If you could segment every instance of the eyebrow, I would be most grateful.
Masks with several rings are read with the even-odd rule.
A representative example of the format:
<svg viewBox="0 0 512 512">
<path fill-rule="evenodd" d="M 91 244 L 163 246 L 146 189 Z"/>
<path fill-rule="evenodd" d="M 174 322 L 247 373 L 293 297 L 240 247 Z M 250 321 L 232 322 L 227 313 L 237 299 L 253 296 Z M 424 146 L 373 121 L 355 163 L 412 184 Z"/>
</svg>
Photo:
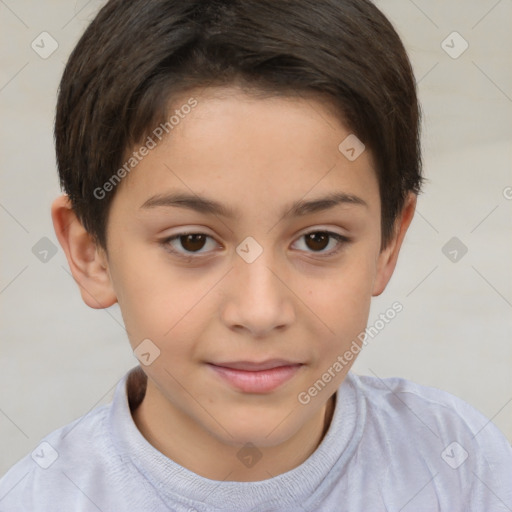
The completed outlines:
<svg viewBox="0 0 512 512">
<path fill-rule="evenodd" d="M 158 207 L 176 207 L 189 209 L 200 213 L 221 216 L 226 218 L 233 219 L 240 216 L 237 211 L 212 199 L 193 194 L 181 192 L 173 192 L 175 193 L 153 195 L 142 204 L 141 209 L 150 209 Z M 352 194 L 340 192 L 334 192 L 325 196 L 310 200 L 299 200 L 284 208 L 281 216 L 281 220 L 291 217 L 303 216 L 309 214 L 330 209 L 341 204 L 348 204 L 368 207 L 367 203 L 361 198 Z"/>
</svg>

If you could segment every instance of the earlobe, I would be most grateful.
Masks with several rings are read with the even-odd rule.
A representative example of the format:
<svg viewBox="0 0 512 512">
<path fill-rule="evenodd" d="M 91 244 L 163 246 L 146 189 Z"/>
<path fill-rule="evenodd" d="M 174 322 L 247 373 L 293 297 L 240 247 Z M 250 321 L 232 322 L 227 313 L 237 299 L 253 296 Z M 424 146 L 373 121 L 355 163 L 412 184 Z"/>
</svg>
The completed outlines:
<svg viewBox="0 0 512 512">
<path fill-rule="evenodd" d="M 90 308 L 100 309 L 109 307 L 117 301 L 108 270 L 108 265 L 105 251 L 95 243 L 94 239 L 84 228 L 71 207 L 68 195 L 63 195 L 54 200 L 51 209 L 52 219 L 56 235 L 66 255 L 71 272 L 80 289 L 81 297 Z"/>
<path fill-rule="evenodd" d="M 374 284 L 372 296 L 378 296 L 384 291 L 394 271 L 397 261 L 401 246 L 408 228 L 413 219 L 416 206 L 417 196 L 413 193 L 409 193 L 406 199 L 401 213 L 396 221 L 394 234 L 387 247 L 382 250 L 378 257 L 376 278 Z"/>
</svg>

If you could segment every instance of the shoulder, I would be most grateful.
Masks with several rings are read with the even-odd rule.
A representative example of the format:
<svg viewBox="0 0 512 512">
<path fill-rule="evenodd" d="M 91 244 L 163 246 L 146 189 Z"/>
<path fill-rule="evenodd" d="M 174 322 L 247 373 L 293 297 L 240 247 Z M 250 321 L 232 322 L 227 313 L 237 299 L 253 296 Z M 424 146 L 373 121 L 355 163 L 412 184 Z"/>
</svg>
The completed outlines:
<svg viewBox="0 0 512 512">
<path fill-rule="evenodd" d="M 418 482 L 431 479 L 437 493 L 448 496 L 458 489 L 461 498 L 467 500 L 467 511 L 486 510 L 500 510 L 503 503 L 512 508 L 512 448 L 504 434 L 484 415 L 465 401 L 443 390 L 418 384 L 403 378 L 383 378 L 350 374 L 351 381 L 359 391 L 364 408 L 364 433 L 360 448 L 366 453 L 373 453 L 380 461 L 385 481 L 394 482 L 395 487 L 400 478 L 410 479 L 412 474 L 422 475 Z"/>
<path fill-rule="evenodd" d="M 144 382 L 141 378 L 141 370 L 137 367 L 118 382 L 112 402 L 96 408 L 80 418 L 46 436 L 31 452 L 12 467 L 0 481 L 0 512 L 47 512 L 57 510 L 103 511 L 112 510 L 162 510 L 162 503 L 153 486 L 134 464 L 133 457 L 142 456 L 140 451 L 135 453 L 134 443 L 141 437 L 132 421 L 130 408 L 141 400 Z M 136 394 L 128 394 L 129 383 Z"/>
<path fill-rule="evenodd" d="M 475 408 L 460 398 L 448 392 L 434 387 L 422 385 L 406 379 L 397 377 L 383 378 L 352 374 L 352 379 L 356 382 L 368 406 L 369 415 L 379 412 L 380 418 L 388 424 L 417 422 L 425 428 L 432 428 L 438 435 L 451 434 L 457 429 L 473 436 L 482 433 L 487 430 L 501 439 L 505 439 L 503 435 L 488 418 Z M 381 413 L 386 412 L 390 414 L 382 417 Z"/>
<path fill-rule="evenodd" d="M 61 505 L 67 504 L 66 497 L 71 498 L 76 491 L 75 476 L 77 467 L 81 468 L 80 474 L 85 474 L 104 465 L 106 461 L 114 456 L 108 434 L 107 422 L 111 404 L 97 408 L 67 425 L 56 430 L 43 438 L 32 451 L 15 464 L 0 480 L 0 511 L 29 510 L 34 512 L 51 509 L 56 504 L 51 500 L 58 499 Z"/>
</svg>

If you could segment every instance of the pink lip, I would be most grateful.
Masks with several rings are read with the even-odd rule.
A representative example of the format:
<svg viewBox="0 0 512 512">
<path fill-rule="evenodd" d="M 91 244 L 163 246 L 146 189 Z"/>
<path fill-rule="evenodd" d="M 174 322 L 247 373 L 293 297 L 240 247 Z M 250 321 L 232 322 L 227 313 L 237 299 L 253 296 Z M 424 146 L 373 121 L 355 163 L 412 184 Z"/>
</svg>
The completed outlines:
<svg viewBox="0 0 512 512">
<path fill-rule="evenodd" d="M 303 364 L 280 360 L 270 360 L 265 362 L 259 363 L 244 361 L 214 364 L 209 362 L 209 365 L 217 374 L 236 388 L 244 392 L 251 393 L 264 393 L 272 391 L 293 377 Z"/>
</svg>

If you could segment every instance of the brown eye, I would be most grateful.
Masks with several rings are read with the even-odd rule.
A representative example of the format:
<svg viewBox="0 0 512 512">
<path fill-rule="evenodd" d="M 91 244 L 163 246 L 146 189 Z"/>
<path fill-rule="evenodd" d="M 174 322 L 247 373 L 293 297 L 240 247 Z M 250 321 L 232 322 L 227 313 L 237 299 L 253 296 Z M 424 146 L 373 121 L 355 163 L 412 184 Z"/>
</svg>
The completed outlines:
<svg viewBox="0 0 512 512">
<path fill-rule="evenodd" d="M 328 245 L 330 238 L 329 234 L 325 232 L 316 232 L 305 235 L 306 241 L 306 245 L 311 249 L 315 251 L 321 251 L 325 249 Z"/>
<path fill-rule="evenodd" d="M 204 247 L 206 240 L 206 235 L 202 234 L 188 234 L 186 235 L 182 235 L 179 237 L 182 247 L 188 251 L 193 252 L 199 251 Z"/>
<path fill-rule="evenodd" d="M 208 238 L 213 244 L 214 240 L 210 235 L 202 233 L 181 233 L 165 239 L 160 242 L 167 251 L 181 257 L 187 258 L 188 261 L 195 257 L 198 258 L 206 255 L 212 251 L 207 250 L 203 250 L 208 244 Z M 303 235 L 298 239 L 304 242 L 305 247 L 304 251 L 326 257 L 335 255 L 344 245 L 350 241 L 347 237 L 331 231 L 314 231 Z"/>
<path fill-rule="evenodd" d="M 203 256 L 210 252 L 207 247 L 204 251 L 203 249 L 208 245 L 208 240 L 213 245 L 213 249 L 216 245 L 212 237 L 203 233 L 181 233 L 165 239 L 160 242 L 167 251 L 181 257 L 190 258 Z"/>
<path fill-rule="evenodd" d="M 344 245 L 350 241 L 347 237 L 337 233 L 329 231 L 314 231 L 303 235 L 299 239 L 305 247 L 300 249 L 307 253 L 316 254 L 319 256 L 334 256 Z"/>
</svg>

